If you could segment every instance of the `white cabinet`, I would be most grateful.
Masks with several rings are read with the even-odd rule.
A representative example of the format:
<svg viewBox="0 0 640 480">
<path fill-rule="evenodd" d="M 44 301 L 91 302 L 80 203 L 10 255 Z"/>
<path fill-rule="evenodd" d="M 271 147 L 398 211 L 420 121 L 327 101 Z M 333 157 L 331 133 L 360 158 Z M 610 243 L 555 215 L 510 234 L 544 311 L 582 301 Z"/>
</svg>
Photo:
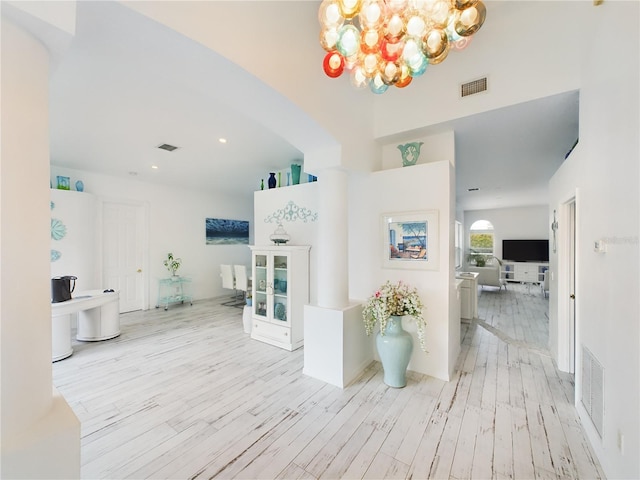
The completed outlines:
<svg viewBox="0 0 640 480">
<path fill-rule="evenodd" d="M 457 275 L 458 280 L 459 279 L 463 281 L 460 287 L 460 317 L 464 319 L 470 319 L 477 318 L 478 314 L 478 285 L 477 281 L 479 274 L 476 272 L 462 272 Z"/>
<path fill-rule="evenodd" d="M 309 302 L 309 254 L 310 246 L 250 246 L 252 253 L 252 319 L 251 338 L 291 351 L 301 347 L 304 341 L 303 306 Z"/>
<path fill-rule="evenodd" d="M 529 283 L 544 283 L 544 273 L 548 268 L 548 263 L 522 262 L 511 262 L 503 261 L 503 276 L 507 281 L 511 281 Z"/>
</svg>

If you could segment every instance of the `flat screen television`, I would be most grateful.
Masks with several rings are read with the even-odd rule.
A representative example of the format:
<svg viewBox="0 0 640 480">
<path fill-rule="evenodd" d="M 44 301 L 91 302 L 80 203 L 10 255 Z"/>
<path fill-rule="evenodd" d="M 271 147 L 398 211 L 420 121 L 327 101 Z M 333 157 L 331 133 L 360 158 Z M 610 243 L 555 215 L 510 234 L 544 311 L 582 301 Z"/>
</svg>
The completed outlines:
<svg viewBox="0 0 640 480">
<path fill-rule="evenodd" d="M 549 262 L 549 240 L 503 240 L 502 258 L 507 261 L 524 262 Z"/>
</svg>

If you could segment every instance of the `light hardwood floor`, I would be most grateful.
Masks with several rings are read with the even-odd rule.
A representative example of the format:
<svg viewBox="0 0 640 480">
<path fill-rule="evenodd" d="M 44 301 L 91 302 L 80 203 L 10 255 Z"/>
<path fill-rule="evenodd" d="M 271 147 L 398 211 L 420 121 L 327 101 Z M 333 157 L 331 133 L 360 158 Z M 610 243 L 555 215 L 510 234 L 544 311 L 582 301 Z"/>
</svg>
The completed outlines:
<svg viewBox="0 0 640 480">
<path fill-rule="evenodd" d="M 424 479 L 429 478 L 570 478 L 591 479 L 604 477 L 584 436 L 572 404 L 573 378 L 558 371 L 540 342 L 546 300 L 527 295 L 525 288 L 511 284 L 507 294 L 485 291 L 480 294 L 480 321 L 463 324 L 462 350 L 455 377 L 449 382 L 411 373 L 407 387 L 395 390 L 383 384 L 380 365 L 374 362 L 356 382 L 343 390 L 302 375 L 303 350 L 289 352 L 251 340 L 242 330 L 241 310 L 208 301 L 122 315 L 122 336 L 100 343 L 74 342 L 74 355 L 53 365 L 54 384 L 65 397 L 82 422 L 82 479 L 150 478 L 154 479 L 233 478 L 243 479 L 300 478 Z"/>
</svg>

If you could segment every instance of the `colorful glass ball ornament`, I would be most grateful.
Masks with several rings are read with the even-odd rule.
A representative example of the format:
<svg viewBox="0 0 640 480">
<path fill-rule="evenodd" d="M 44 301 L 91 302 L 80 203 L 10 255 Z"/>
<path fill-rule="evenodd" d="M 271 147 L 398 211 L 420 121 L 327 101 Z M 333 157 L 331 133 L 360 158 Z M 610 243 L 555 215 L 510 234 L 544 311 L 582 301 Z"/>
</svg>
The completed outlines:
<svg viewBox="0 0 640 480">
<path fill-rule="evenodd" d="M 368 88 L 375 93 L 383 93 L 391 86 L 402 88 L 410 84 L 412 79 L 425 73 L 428 65 L 435 65 L 442 62 L 452 50 L 462 50 L 468 45 L 472 37 L 482 26 L 486 17 L 486 8 L 481 0 L 322 0 L 318 14 L 321 27 L 320 44 L 326 52 L 323 62 L 323 70 L 328 77 L 337 78 L 346 70 L 350 72 L 351 82 L 356 88 Z"/>
</svg>

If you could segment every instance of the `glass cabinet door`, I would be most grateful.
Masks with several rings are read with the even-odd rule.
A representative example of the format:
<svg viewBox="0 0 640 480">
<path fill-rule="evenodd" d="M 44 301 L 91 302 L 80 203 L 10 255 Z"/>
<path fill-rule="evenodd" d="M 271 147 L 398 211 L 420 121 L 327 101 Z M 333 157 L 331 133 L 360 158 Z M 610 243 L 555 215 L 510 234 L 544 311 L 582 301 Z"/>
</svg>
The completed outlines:
<svg viewBox="0 0 640 480">
<path fill-rule="evenodd" d="M 268 277 L 267 273 L 269 268 L 268 261 L 269 257 L 265 254 L 256 254 L 254 257 L 254 273 L 252 281 L 254 290 L 253 307 L 255 315 L 265 317 L 267 316 L 267 293 Z"/>
<path fill-rule="evenodd" d="M 288 313 L 288 303 L 287 299 L 288 295 L 288 256 L 282 255 L 274 255 L 273 260 L 273 319 L 275 323 L 287 323 Z"/>
</svg>

